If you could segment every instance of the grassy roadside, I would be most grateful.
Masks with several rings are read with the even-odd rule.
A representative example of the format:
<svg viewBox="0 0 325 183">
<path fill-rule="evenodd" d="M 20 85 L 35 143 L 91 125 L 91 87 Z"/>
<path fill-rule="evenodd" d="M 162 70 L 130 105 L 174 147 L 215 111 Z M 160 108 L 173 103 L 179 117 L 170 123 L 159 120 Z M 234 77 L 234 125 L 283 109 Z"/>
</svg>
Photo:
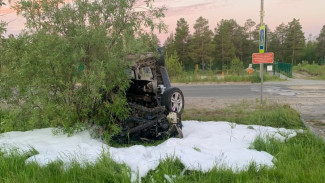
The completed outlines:
<svg viewBox="0 0 325 183">
<path fill-rule="evenodd" d="M 183 164 L 176 158 L 171 158 L 161 161 L 157 169 L 150 171 L 146 177 L 142 178 L 142 182 L 206 182 L 323 182 L 325 179 L 325 145 L 323 140 L 316 137 L 308 132 L 307 132 L 290 139 L 285 143 L 272 139 L 265 140 L 258 138 L 251 144 L 251 148 L 261 151 L 265 151 L 275 156 L 274 167 L 270 168 L 264 167 L 258 167 L 252 163 L 246 171 L 242 171 L 235 173 L 232 170 L 220 167 L 207 172 L 186 170 Z M 104 155 L 95 165 L 87 164 L 83 167 L 77 163 L 73 164 L 71 168 L 66 170 L 62 163 L 56 162 L 44 167 L 41 167 L 34 163 L 30 164 L 25 164 L 25 159 L 38 152 L 32 152 L 21 156 L 14 154 L 7 156 L 3 153 L 0 153 L 0 183 L 23 182 L 130 182 L 130 170 L 124 165 L 120 165 L 111 160 L 108 155 Z M 243 102 L 242 104 L 231 106 L 223 110 L 208 111 L 190 110 L 185 111 L 183 118 L 196 120 L 199 119 L 206 121 L 211 120 L 225 120 L 245 124 L 258 124 L 278 127 L 297 128 L 303 127 L 302 123 L 299 119 L 299 114 L 288 106 L 275 104 L 254 105 Z"/>
<path fill-rule="evenodd" d="M 205 109 L 191 109 L 185 110 L 182 116 L 183 120 L 188 120 L 211 121 L 225 121 L 234 122 L 239 124 L 252 125 L 258 125 L 269 126 L 279 128 L 279 127 L 290 128 L 300 128 L 304 127 L 300 117 L 299 113 L 293 109 L 289 105 L 271 104 L 265 104 L 261 105 L 257 104 L 250 104 L 244 101 L 238 105 L 232 105 L 226 108 L 222 109 L 211 110 Z"/>
<path fill-rule="evenodd" d="M 299 64 L 298 65 L 293 67 L 294 72 L 301 73 L 306 73 L 312 76 L 311 80 L 312 79 L 321 80 L 325 80 L 325 65 L 320 65 L 313 63 L 314 64 L 309 64 L 306 62 L 301 62 L 303 63 Z"/>
<path fill-rule="evenodd" d="M 185 72 L 184 75 L 176 77 L 172 77 L 170 78 L 172 82 L 183 83 L 203 82 L 214 82 L 218 83 L 223 82 L 245 82 L 258 83 L 260 82 L 260 78 L 258 73 L 254 73 L 253 75 L 227 75 L 223 76 L 215 74 L 210 72 L 202 73 L 198 73 L 197 75 L 191 72 Z M 282 79 L 277 76 L 272 76 L 265 74 L 264 73 L 263 80 L 266 81 L 283 81 L 283 79 Z"/>
</svg>

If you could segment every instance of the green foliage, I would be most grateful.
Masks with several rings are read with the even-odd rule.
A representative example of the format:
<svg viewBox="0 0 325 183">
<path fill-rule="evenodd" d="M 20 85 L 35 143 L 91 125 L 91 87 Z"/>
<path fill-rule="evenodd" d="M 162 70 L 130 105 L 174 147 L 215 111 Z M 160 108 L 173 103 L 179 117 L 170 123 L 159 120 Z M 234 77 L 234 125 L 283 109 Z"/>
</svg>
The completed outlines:
<svg viewBox="0 0 325 183">
<path fill-rule="evenodd" d="M 4 40 L 3 34 L 6 32 L 7 28 L 6 30 L 7 23 L 1 20 L 0 23 L 0 52 L 1 53 L 3 53 L 2 52 L 1 48 L 2 50 L 3 38 Z M 2 1 L 4 0 L 0 0 L 0 9 L 1 7 L 2 6 L 6 4 Z M 1 69 L 1 54 L 0 54 L 0 67 Z M 1 13 L 0 16 L 2 16 Z"/>
<path fill-rule="evenodd" d="M 218 24 L 217 28 L 215 29 L 216 33 L 214 38 L 215 48 L 217 54 L 215 55 L 216 59 L 221 61 L 223 67 L 226 63 L 226 67 L 228 64 L 235 55 L 235 46 L 232 41 L 232 37 L 234 32 L 235 26 L 237 26 L 237 23 L 233 20 L 221 20 Z"/>
<path fill-rule="evenodd" d="M 172 78 L 176 78 L 182 76 L 184 73 L 183 69 L 182 64 L 179 60 L 178 54 L 175 50 L 174 52 L 169 58 L 167 54 L 166 57 L 166 68 L 168 72 L 168 75 Z"/>
<path fill-rule="evenodd" d="M 208 20 L 202 17 L 199 17 L 196 21 L 193 27 L 195 31 L 190 41 L 191 43 L 189 49 L 189 54 L 190 58 L 194 61 L 195 64 L 201 64 L 202 69 L 204 70 L 206 66 L 206 65 L 209 61 L 211 56 L 210 54 L 213 49 L 212 39 L 213 33 L 209 28 L 208 21 Z"/>
<path fill-rule="evenodd" d="M 290 22 L 288 23 L 288 27 L 285 41 L 286 49 L 287 50 L 286 54 L 289 55 L 290 55 L 292 65 L 294 65 L 296 62 L 297 57 L 301 57 L 302 55 L 303 50 L 305 46 L 305 39 L 301 24 L 300 25 L 299 19 L 295 19 L 295 18 Z"/>
<path fill-rule="evenodd" d="M 189 65 L 189 66 L 193 65 L 193 64 L 189 56 L 189 47 L 188 49 L 189 43 L 190 34 L 189 31 L 189 26 L 187 22 L 184 18 L 180 18 L 177 22 L 177 25 L 175 34 L 173 33 L 171 33 L 169 37 L 167 39 L 164 44 L 166 52 L 167 53 L 174 53 L 174 51 L 176 51 L 179 57 L 180 62 L 181 62 L 185 65 Z"/>
<path fill-rule="evenodd" d="M 2 42 L 3 36 L 3 35 L 6 31 L 6 27 L 7 23 L 2 21 L 0 21 L 0 44 Z"/>
<path fill-rule="evenodd" d="M 189 26 L 187 22 L 184 18 L 182 18 L 177 21 L 176 33 L 175 34 L 175 42 L 174 42 L 177 54 L 179 55 L 179 60 L 184 64 L 185 64 L 189 61 L 188 48 L 189 31 Z"/>
<path fill-rule="evenodd" d="M 233 59 L 232 60 L 230 64 L 230 70 L 231 74 L 237 75 L 241 75 L 244 71 L 244 69 L 243 62 L 237 57 L 236 57 Z"/>
<path fill-rule="evenodd" d="M 317 50 L 319 57 L 325 60 L 325 25 L 324 25 L 321 30 L 319 35 L 317 39 L 318 43 L 317 48 Z"/>
<path fill-rule="evenodd" d="M 283 62 L 287 60 L 285 40 L 286 40 L 288 26 L 283 23 L 276 27 L 276 28 L 274 32 L 270 32 L 269 30 L 268 36 L 269 40 L 268 45 L 268 51 L 274 52 L 275 59 Z"/>
<path fill-rule="evenodd" d="M 319 65 L 314 63 L 310 64 L 309 65 L 307 61 L 301 61 L 303 62 L 294 67 L 294 70 L 297 72 L 306 72 L 311 75 L 314 76 L 314 79 L 320 79 L 324 80 L 325 78 L 325 65 Z"/>
<path fill-rule="evenodd" d="M 319 57 L 317 51 L 317 42 L 313 41 L 308 41 L 307 44 L 306 44 L 302 54 L 301 59 L 310 62 L 308 63 L 312 63 L 314 61 L 319 60 Z"/>
<path fill-rule="evenodd" d="M 129 85 L 129 80 L 125 70 L 129 64 L 125 57 L 128 53 L 139 54 L 157 49 L 158 39 L 150 33 L 145 33 L 143 27 L 149 27 L 152 31 L 157 28 L 163 30 L 164 24 L 158 20 L 164 16 L 164 8 L 152 8 L 152 0 L 147 1 L 148 12 L 133 12 L 135 1 L 131 0 L 105 0 L 91 2 L 87 0 L 76 0 L 73 4 L 65 3 L 60 0 L 48 0 L 33 2 L 22 0 L 14 8 L 25 17 L 28 30 L 16 38 L 8 39 L 3 46 L 3 51 L 1 55 L 0 100 L 8 103 L 10 113 L 1 122 L 7 127 L 1 131 L 15 130 L 19 122 L 19 130 L 28 130 L 33 128 L 53 126 L 58 127 L 69 133 L 78 130 L 81 126 L 100 125 L 105 131 L 108 137 L 119 131 L 117 123 L 129 117 L 125 92 Z"/>
<path fill-rule="evenodd" d="M 179 77 L 172 77 L 170 78 L 172 82 L 186 83 L 203 82 L 244 82 L 259 83 L 261 80 L 259 75 L 258 74 L 260 73 L 254 73 L 253 75 L 249 75 L 245 72 L 240 75 L 235 75 L 231 74 L 227 75 L 227 70 L 224 71 L 225 75 L 224 76 L 220 75 L 221 71 L 215 70 L 199 70 L 197 74 L 194 72 L 184 72 L 184 74 Z M 263 81 L 283 81 L 283 79 L 281 79 L 277 76 L 270 76 L 266 74 L 265 73 Z"/>
</svg>

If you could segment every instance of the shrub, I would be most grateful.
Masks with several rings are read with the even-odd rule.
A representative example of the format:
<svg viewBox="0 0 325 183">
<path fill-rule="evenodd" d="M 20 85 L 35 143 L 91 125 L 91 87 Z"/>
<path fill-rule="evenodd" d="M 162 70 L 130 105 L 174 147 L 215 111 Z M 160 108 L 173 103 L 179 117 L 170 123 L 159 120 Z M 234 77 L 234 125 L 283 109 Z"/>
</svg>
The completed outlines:
<svg viewBox="0 0 325 183">
<path fill-rule="evenodd" d="M 230 66 L 230 70 L 231 74 L 240 75 L 244 72 L 244 68 L 243 63 L 238 57 L 236 57 L 231 61 Z"/>
<path fill-rule="evenodd" d="M 166 56 L 167 57 L 166 62 L 166 66 L 168 73 L 169 76 L 172 77 L 178 77 L 183 75 L 184 73 L 182 64 L 179 60 L 179 59 L 178 55 L 176 51 L 174 51 L 174 52 L 170 57 Z"/>
<path fill-rule="evenodd" d="M 165 25 L 156 22 L 152 19 L 162 17 L 164 9 L 152 8 L 150 0 L 147 2 L 148 12 L 136 12 L 132 11 L 135 1 L 129 0 L 105 0 L 92 2 L 83 0 L 75 0 L 73 6 L 69 3 L 63 3 L 59 0 L 47 0 L 31 3 L 27 0 L 22 0 L 15 7 L 18 13 L 22 13 L 26 20 L 27 32 L 22 34 L 17 38 L 8 39 L 3 46 L 4 51 L 1 55 L 0 100 L 5 100 L 18 115 L 10 115 L 1 120 L 8 128 L 17 126 L 9 123 L 22 123 L 20 130 L 28 130 L 32 128 L 53 126 L 62 128 L 67 132 L 72 132 L 82 126 L 101 125 L 111 136 L 118 131 L 117 122 L 129 117 L 125 92 L 129 84 L 128 76 L 124 73 L 129 63 L 123 59 L 129 53 L 139 53 L 154 49 L 145 44 L 149 41 L 141 41 L 148 34 L 143 34 L 141 27 L 144 25 L 154 29 Z M 133 35 L 139 35 L 138 39 Z"/>
</svg>

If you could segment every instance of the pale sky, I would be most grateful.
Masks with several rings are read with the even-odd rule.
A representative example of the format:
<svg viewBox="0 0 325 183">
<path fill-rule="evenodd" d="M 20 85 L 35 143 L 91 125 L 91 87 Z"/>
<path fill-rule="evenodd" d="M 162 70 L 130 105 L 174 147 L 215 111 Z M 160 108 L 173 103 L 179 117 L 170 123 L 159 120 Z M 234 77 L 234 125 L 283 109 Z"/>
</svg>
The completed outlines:
<svg viewBox="0 0 325 183">
<path fill-rule="evenodd" d="M 257 23 L 259 23 L 260 0 L 155 0 L 155 6 L 166 6 L 167 8 L 166 17 L 163 19 L 168 26 L 169 33 L 165 34 L 163 33 L 158 35 L 158 36 L 162 44 L 172 31 L 175 33 L 176 22 L 181 18 L 185 18 L 188 22 L 190 27 L 191 33 L 193 32 L 193 24 L 200 15 L 209 20 L 210 29 L 213 30 L 221 19 L 235 19 L 239 24 L 243 26 L 246 19 L 250 18 Z M 286 24 L 294 18 L 300 19 L 300 20 L 307 39 L 309 34 L 313 34 L 313 39 L 318 35 L 322 27 L 325 23 L 325 0 L 265 0 L 265 17 L 264 21 L 273 31 L 276 26 L 282 23 L 282 22 Z M 16 16 L 15 13 L 8 9 L 8 7 L 1 7 L 0 14 L 10 13 L 6 15 L 0 16 L 0 20 L 10 21 L 7 34 L 18 34 L 22 28 L 24 20 Z"/>
</svg>

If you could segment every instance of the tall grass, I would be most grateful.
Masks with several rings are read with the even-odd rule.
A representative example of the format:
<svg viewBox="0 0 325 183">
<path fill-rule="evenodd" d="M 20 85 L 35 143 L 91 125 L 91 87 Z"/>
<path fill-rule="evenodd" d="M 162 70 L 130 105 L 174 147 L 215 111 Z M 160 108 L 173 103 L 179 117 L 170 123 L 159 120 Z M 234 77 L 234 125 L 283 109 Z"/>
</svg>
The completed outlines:
<svg viewBox="0 0 325 183">
<path fill-rule="evenodd" d="M 199 110 L 195 109 L 186 109 L 181 117 L 185 120 L 189 120 L 192 119 L 202 121 L 225 121 L 234 122 L 239 124 L 254 125 L 259 125 L 276 127 L 293 128 L 298 128 L 303 127 L 303 123 L 300 119 L 300 114 L 288 105 L 274 104 L 265 104 L 261 105 L 257 104 L 250 104 L 246 102 L 243 102 L 237 105 L 232 105 L 229 107 L 222 109 L 217 109 L 213 110 L 203 109 Z"/>
<path fill-rule="evenodd" d="M 294 66 L 294 71 L 299 72 L 306 72 L 311 75 L 314 76 L 314 79 L 320 79 L 325 80 L 325 65 L 319 65 L 314 63 L 312 64 L 308 64 L 308 62 L 304 62 L 304 60 L 302 63 L 297 65 L 298 66 Z"/>
<path fill-rule="evenodd" d="M 208 71 L 204 72 L 202 71 L 197 72 L 199 73 L 187 72 L 186 72 L 180 76 L 176 77 L 172 77 L 170 78 L 172 82 L 184 83 L 201 82 L 245 82 L 258 83 L 260 82 L 260 78 L 259 73 L 255 73 L 252 75 L 245 74 L 235 75 L 228 74 L 222 75 L 217 73 L 213 71 Z M 283 79 L 281 79 L 277 76 L 269 76 L 268 74 L 264 74 L 263 78 L 265 82 L 266 81 L 280 81 Z"/>
</svg>

